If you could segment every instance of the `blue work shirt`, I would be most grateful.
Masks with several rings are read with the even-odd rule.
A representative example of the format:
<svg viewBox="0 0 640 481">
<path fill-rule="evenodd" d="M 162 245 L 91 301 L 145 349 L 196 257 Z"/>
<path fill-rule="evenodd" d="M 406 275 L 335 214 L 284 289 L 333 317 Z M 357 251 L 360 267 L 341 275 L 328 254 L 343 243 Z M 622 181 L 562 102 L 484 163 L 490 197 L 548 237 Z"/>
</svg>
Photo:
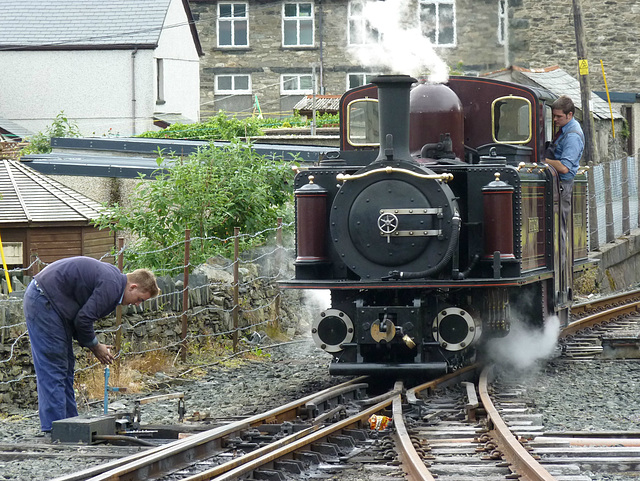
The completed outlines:
<svg viewBox="0 0 640 481">
<path fill-rule="evenodd" d="M 559 174 L 560 180 L 565 181 L 573 180 L 577 172 L 584 148 L 584 135 L 581 126 L 573 117 L 569 122 L 560 129 L 561 133 L 556 141 L 555 158 L 568 168 L 569 172 Z"/>
</svg>

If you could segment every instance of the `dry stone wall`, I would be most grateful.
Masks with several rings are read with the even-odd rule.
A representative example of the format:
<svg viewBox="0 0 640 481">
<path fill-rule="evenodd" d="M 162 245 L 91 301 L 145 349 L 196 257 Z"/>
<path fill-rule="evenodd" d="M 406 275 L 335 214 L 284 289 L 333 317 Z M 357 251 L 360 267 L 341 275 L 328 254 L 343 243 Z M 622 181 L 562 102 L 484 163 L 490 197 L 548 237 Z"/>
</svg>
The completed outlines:
<svg viewBox="0 0 640 481">
<path fill-rule="evenodd" d="M 11 412 L 12 407 L 33 408 L 37 406 L 36 383 L 22 307 L 21 292 L 17 290 L 10 296 L 0 296 L 0 362 L 0 413 Z M 265 329 L 266 322 L 278 320 L 279 329 L 290 334 L 307 332 L 309 312 L 303 303 L 303 291 L 280 291 L 272 278 L 258 276 L 258 266 L 249 264 L 240 269 L 239 316 L 240 338 Z M 177 354 L 181 337 L 182 291 L 183 282 L 181 278 L 167 277 L 158 277 L 158 284 L 164 294 L 143 304 L 139 307 L 129 306 L 123 308 L 123 342 L 127 352 L 134 353 L 163 347 Z M 189 278 L 188 333 L 196 339 L 204 340 L 208 337 L 229 334 L 233 329 L 233 277 L 226 270 L 209 266 L 204 268 L 198 268 Z M 96 322 L 95 327 L 101 342 L 114 345 L 116 319 L 113 315 Z M 88 353 L 74 341 L 77 360 Z M 277 317 L 275 300 L 278 295 L 282 296 Z"/>
</svg>

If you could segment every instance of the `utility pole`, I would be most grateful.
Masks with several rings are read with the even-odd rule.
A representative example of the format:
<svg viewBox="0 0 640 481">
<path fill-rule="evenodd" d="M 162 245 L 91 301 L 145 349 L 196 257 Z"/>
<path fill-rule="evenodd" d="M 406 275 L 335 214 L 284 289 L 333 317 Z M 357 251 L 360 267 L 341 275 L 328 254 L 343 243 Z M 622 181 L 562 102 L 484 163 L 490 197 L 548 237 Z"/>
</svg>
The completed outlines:
<svg viewBox="0 0 640 481">
<path fill-rule="evenodd" d="M 590 103 L 591 89 L 589 75 L 586 42 L 583 28 L 581 0 L 573 0 L 573 11 L 576 42 L 576 49 L 579 71 L 578 79 L 580 84 L 583 119 L 582 119 L 585 138 L 585 145 L 583 157 L 585 162 L 592 170 L 598 157 L 595 139 L 595 128 L 590 107 Z M 598 241 L 597 230 L 598 224 L 593 169 L 588 175 L 589 199 L 590 238 L 591 246 L 598 246 Z M 604 190 L 610 194 L 610 189 Z"/>
</svg>

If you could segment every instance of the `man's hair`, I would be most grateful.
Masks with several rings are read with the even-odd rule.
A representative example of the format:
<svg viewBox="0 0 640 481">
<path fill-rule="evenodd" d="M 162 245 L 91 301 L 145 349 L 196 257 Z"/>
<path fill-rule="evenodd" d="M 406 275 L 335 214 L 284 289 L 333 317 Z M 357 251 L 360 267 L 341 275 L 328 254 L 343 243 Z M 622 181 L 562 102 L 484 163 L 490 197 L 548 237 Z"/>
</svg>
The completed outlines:
<svg viewBox="0 0 640 481">
<path fill-rule="evenodd" d="M 562 110 L 565 115 L 569 113 L 575 114 L 575 106 L 571 98 L 565 95 L 562 95 L 552 103 L 552 110 Z"/>
<path fill-rule="evenodd" d="M 127 274 L 127 279 L 129 283 L 137 284 L 140 291 L 145 292 L 151 294 L 151 297 L 156 297 L 159 293 L 159 288 L 158 288 L 155 275 L 148 269 L 137 269 L 132 272 Z"/>
</svg>

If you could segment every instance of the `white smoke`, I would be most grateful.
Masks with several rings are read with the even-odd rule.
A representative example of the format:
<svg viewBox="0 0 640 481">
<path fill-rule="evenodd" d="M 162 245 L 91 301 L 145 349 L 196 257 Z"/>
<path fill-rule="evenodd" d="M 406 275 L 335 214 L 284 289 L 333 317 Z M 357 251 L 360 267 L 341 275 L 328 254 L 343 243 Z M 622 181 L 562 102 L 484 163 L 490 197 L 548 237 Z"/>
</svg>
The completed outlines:
<svg viewBox="0 0 640 481">
<path fill-rule="evenodd" d="M 490 360 L 503 367 L 510 367 L 521 370 L 529 368 L 538 360 L 549 358 L 554 352 L 560 331 L 560 320 L 555 316 L 548 319 L 542 330 L 526 326 L 521 323 L 512 323 L 511 330 L 507 336 L 490 340 L 485 347 L 487 356 Z"/>
<path fill-rule="evenodd" d="M 316 316 L 320 311 L 322 311 L 329 309 L 331 305 L 331 299 L 330 290 L 323 290 L 312 289 L 305 291 L 305 306 L 311 310 L 315 311 Z"/>
<path fill-rule="evenodd" d="M 430 40 L 422 34 L 420 27 L 406 25 L 406 13 L 410 11 L 410 3 L 406 0 L 397 1 L 369 1 L 364 3 L 363 15 L 376 30 L 382 34 L 382 41 L 377 44 L 369 44 L 365 47 L 353 47 L 353 54 L 362 65 L 374 68 L 386 67 L 396 74 L 407 74 L 418 77 L 427 77 L 431 83 L 443 83 L 447 81 L 449 69 L 447 65 L 436 53 Z"/>
</svg>

